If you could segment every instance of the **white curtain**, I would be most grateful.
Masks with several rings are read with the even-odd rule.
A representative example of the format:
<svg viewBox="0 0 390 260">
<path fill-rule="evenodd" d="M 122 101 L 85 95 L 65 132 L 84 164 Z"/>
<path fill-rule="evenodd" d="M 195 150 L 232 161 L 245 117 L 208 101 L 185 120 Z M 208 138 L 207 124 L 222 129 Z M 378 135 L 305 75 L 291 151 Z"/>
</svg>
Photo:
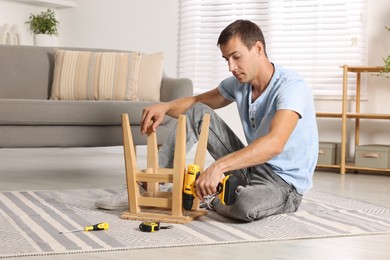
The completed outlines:
<svg viewBox="0 0 390 260">
<path fill-rule="evenodd" d="M 248 19 L 259 25 L 265 35 L 268 57 L 273 62 L 296 71 L 304 77 L 311 87 L 315 95 L 340 95 L 342 83 L 342 70 L 340 66 L 346 64 L 351 66 L 366 65 L 365 15 L 366 11 L 366 0 L 236 0 L 180 0 L 179 13 L 178 60 L 178 76 L 191 78 L 197 93 L 216 87 L 222 79 L 231 75 L 216 43 L 220 32 L 230 23 L 238 19 Z M 350 88 L 353 92 L 353 81 Z"/>
</svg>

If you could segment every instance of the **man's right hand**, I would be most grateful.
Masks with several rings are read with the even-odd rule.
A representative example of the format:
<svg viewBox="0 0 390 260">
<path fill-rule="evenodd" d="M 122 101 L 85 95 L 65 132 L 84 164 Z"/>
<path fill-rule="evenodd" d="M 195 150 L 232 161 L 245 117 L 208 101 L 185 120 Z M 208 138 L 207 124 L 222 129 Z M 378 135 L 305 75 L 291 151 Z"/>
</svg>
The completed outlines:
<svg viewBox="0 0 390 260">
<path fill-rule="evenodd" d="M 141 120 L 141 133 L 143 134 L 147 134 L 148 127 L 152 124 L 152 131 L 155 132 L 157 128 L 163 120 L 165 115 L 169 109 L 169 107 L 168 103 L 161 103 L 151 106 L 147 107 L 143 109 L 143 112 Z"/>
<path fill-rule="evenodd" d="M 203 103 L 209 106 L 214 109 L 221 108 L 233 102 L 226 99 L 222 96 L 217 88 L 214 89 L 196 96 L 185 97 L 168 102 L 160 103 L 144 108 L 141 121 L 141 134 L 147 134 L 148 128 L 152 124 L 152 131 L 155 132 L 157 128 L 163 120 L 166 114 L 175 118 L 177 118 L 182 114 L 190 107 L 197 102 Z"/>
</svg>

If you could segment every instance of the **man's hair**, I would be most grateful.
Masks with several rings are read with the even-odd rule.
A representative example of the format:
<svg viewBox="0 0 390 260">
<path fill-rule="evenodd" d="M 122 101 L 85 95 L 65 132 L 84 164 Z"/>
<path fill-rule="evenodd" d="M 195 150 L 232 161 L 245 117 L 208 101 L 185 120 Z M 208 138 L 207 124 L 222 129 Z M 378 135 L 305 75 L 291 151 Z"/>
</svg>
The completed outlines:
<svg viewBox="0 0 390 260">
<path fill-rule="evenodd" d="M 236 20 L 236 21 L 228 25 L 221 33 L 218 39 L 217 46 L 224 45 L 230 40 L 235 37 L 239 37 L 242 42 L 246 45 L 249 51 L 254 46 L 257 41 L 259 41 L 263 44 L 264 48 L 264 52 L 267 57 L 266 46 L 264 36 L 260 28 L 254 23 L 248 20 Z"/>
</svg>

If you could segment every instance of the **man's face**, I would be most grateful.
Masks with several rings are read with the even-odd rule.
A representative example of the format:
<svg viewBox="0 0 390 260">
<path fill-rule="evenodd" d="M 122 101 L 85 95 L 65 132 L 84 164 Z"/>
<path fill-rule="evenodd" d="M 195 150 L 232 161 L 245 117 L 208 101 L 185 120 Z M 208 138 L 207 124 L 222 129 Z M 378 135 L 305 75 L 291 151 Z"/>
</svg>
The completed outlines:
<svg viewBox="0 0 390 260">
<path fill-rule="evenodd" d="M 258 53 L 256 45 L 249 50 L 246 45 L 244 45 L 239 37 L 234 37 L 225 44 L 220 46 L 223 58 L 228 62 L 229 71 L 242 83 L 251 82 L 256 76 L 258 72 Z"/>
</svg>

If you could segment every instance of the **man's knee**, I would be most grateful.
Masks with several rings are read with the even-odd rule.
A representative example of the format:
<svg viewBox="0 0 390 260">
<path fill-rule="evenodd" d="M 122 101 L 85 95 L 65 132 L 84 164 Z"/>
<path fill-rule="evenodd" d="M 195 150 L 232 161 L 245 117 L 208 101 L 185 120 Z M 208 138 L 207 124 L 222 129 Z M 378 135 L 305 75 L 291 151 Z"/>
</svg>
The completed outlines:
<svg viewBox="0 0 390 260">
<path fill-rule="evenodd" d="M 186 115 L 189 116 L 193 117 L 196 116 L 203 116 L 204 114 L 209 113 L 212 111 L 213 111 L 209 106 L 203 103 L 198 102 L 194 104 L 186 111 Z"/>
<path fill-rule="evenodd" d="M 270 192 L 264 191 L 259 194 L 258 186 L 257 189 L 253 186 L 247 186 L 245 187 L 239 187 L 237 190 L 237 197 L 236 202 L 232 205 L 235 213 L 240 220 L 247 221 L 252 221 L 262 219 L 262 218 L 277 214 L 282 213 L 286 201 L 286 197 L 281 193 Z"/>
<path fill-rule="evenodd" d="M 228 207 L 230 207 L 230 211 L 234 217 L 235 219 L 248 222 L 252 221 L 257 219 L 253 213 L 254 205 L 258 205 L 259 201 L 254 197 L 252 192 L 250 191 L 252 190 L 250 186 L 242 187 L 244 186 L 239 186 L 236 190 L 236 200 L 233 204 Z"/>
</svg>

